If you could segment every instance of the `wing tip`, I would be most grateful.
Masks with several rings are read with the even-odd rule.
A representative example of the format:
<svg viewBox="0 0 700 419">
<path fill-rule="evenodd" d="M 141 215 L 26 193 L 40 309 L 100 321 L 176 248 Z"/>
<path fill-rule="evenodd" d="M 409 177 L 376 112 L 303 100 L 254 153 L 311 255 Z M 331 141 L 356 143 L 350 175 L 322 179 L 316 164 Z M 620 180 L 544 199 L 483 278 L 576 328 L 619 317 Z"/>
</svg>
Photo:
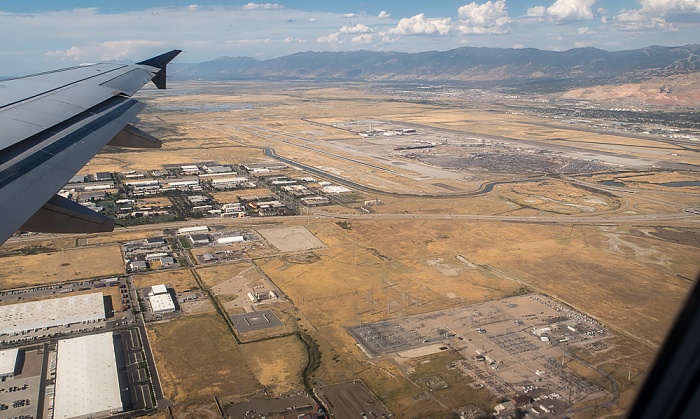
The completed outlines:
<svg viewBox="0 0 700 419">
<path fill-rule="evenodd" d="M 152 80 L 158 89 L 166 89 L 166 68 L 168 63 L 183 51 L 182 50 L 176 49 L 170 51 L 137 63 L 137 65 L 145 65 L 157 68 L 160 70 L 153 76 Z"/>
</svg>

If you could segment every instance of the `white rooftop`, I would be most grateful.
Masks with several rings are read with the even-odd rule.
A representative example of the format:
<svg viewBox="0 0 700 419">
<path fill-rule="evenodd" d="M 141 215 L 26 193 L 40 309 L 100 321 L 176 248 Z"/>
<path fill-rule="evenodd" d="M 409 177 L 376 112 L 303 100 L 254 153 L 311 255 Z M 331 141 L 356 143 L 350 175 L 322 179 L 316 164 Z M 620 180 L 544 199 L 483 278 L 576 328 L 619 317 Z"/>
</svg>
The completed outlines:
<svg viewBox="0 0 700 419">
<path fill-rule="evenodd" d="M 0 376 L 8 376 L 14 374 L 17 357 L 19 349 L 17 348 L 0 351 Z"/>
<path fill-rule="evenodd" d="M 77 323 L 85 321 L 105 319 L 105 311 L 102 292 L 80 295 L 4 306 L 0 306 L 0 334 L 7 334 L 61 325 Z"/>
<path fill-rule="evenodd" d="M 351 192 L 351 190 L 342 186 L 330 185 L 323 187 L 324 192 L 329 193 L 337 194 Z"/>
<path fill-rule="evenodd" d="M 154 295 L 149 297 L 149 299 L 152 309 L 155 314 L 171 312 L 175 312 L 175 306 L 170 294 L 160 294 Z"/>
<path fill-rule="evenodd" d="M 54 414 L 54 419 L 67 419 L 71 418 L 108 415 L 113 412 L 119 412 L 123 410 L 120 394 L 115 352 L 112 333 L 103 333 L 58 341 L 55 391 Z"/>
<path fill-rule="evenodd" d="M 152 286 L 152 291 L 154 295 L 163 294 L 167 293 L 168 292 L 166 286 L 163 284 L 159 284 L 161 285 L 156 285 Z"/>
</svg>

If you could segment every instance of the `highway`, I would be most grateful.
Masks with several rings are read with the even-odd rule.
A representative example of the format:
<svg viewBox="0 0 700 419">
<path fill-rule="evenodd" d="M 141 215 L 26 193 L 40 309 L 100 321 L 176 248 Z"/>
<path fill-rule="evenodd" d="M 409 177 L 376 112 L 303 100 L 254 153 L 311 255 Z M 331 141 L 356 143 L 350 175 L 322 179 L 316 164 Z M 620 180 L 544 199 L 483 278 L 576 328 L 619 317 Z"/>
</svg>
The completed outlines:
<svg viewBox="0 0 700 419">
<path fill-rule="evenodd" d="M 397 221 L 414 219 L 427 220 L 451 220 L 463 222 L 503 222 L 557 225 L 586 224 L 605 225 L 628 224 L 660 226 L 685 225 L 689 223 L 700 223 L 700 215 L 684 211 L 676 212 L 649 214 L 631 214 L 609 213 L 570 215 L 550 215 L 528 216 L 498 215 L 468 214 L 411 214 L 402 213 L 340 214 L 332 214 L 319 211 L 309 214 L 290 216 L 251 217 L 239 218 L 214 218 L 115 228 L 114 233 L 163 230 L 198 225 L 221 225 L 239 228 L 262 226 L 266 224 L 274 225 L 289 222 L 304 222 L 317 221 L 325 219 L 354 220 L 358 221 L 373 220 Z M 86 233 L 61 235 L 40 233 L 19 237 L 11 237 L 6 244 L 13 244 L 38 241 L 59 237 L 90 237 L 95 235 Z M 109 235 L 113 233 L 100 233 Z"/>
</svg>

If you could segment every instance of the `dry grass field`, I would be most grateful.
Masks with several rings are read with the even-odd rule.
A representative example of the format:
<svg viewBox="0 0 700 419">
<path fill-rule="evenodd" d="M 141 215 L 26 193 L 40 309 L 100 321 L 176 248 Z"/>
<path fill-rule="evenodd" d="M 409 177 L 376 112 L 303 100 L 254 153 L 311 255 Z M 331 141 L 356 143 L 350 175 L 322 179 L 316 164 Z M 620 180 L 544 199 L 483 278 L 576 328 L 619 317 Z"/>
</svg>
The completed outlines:
<svg viewBox="0 0 700 419">
<path fill-rule="evenodd" d="M 260 385 L 250 368 L 246 357 L 242 352 L 218 314 L 213 313 L 203 315 L 183 317 L 173 321 L 148 326 L 149 339 L 152 345 L 158 370 L 166 397 L 174 402 L 173 410 L 178 413 L 180 406 L 192 401 L 210 400 L 215 396 L 225 396 L 231 394 L 245 394 L 256 390 Z"/>
<path fill-rule="evenodd" d="M 259 274 L 255 269 L 251 269 L 252 265 L 248 262 L 242 262 L 240 263 L 233 263 L 209 266 L 209 267 L 198 268 L 197 272 L 205 286 L 213 288 L 233 278 L 241 277 L 255 285 L 262 281 Z M 220 295 L 230 294 L 224 290 L 221 290 Z"/>
<path fill-rule="evenodd" d="M 124 274 L 124 268 L 120 251 L 118 245 L 107 245 L 82 248 L 73 248 L 47 253 L 40 253 L 31 255 L 11 256 L 1 258 L 0 273 L 0 288 L 4 289 L 41 284 L 47 284 L 101 276 L 115 276 Z"/>
<path fill-rule="evenodd" d="M 286 337 L 241 345 L 240 350 L 257 380 L 261 385 L 265 386 L 267 391 L 274 395 L 280 395 L 289 391 L 303 388 L 301 373 L 307 361 L 307 354 L 302 342 L 295 335 Z"/>
<path fill-rule="evenodd" d="M 460 264 L 453 258 L 459 253 L 474 263 L 491 268 L 490 272 L 503 278 L 512 278 L 560 300 L 599 319 L 605 324 L 654 344 L 660 343 L 691 283 L 678 276 L 692 278 L 697 274 L 696 247 L 669 242 L 660 242 L 656 237 L 642 237 L 630 234 L 629 227 L 566 226 L 522 225 L 499 223 L 462 224 L 445 221 L 411 221 L 387 223 L 368 221 L 352 223 L 352 233 L 362 242 L 369 242 L 382 253 L 411 267 L 412 277 L 416 275 L 419 262 L 434 258 L 441 258 L 453 265 Z M 450 284 L 450 288 L 465 288 Z M 436 287 L 425 283 L 425 287 Z M 445 282 L 444 275 L 439 282 Z M 583 285 L 586 291 L 580 292 Z"/>
<path fill-rule="evenodd" d="M 144 274 L 136 274 L 132 276 L 134 284 L 137 288 L 144 288 L 162 284 L 170 284 L 176 292 L 180 292 L 190 289 L 197 289 L 198 286 L 192 274 L 189 269 L 180 269 L 178 270 L 171 270 L 159 272 L 155 272 Z"/>
</svg>

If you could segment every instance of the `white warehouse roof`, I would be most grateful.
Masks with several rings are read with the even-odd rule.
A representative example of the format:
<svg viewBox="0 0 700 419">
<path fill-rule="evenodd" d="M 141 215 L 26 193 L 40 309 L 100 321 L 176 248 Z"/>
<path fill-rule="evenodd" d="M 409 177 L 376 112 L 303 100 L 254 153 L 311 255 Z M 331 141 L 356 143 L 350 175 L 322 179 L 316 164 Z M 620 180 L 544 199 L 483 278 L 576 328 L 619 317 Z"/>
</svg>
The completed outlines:
<svg viewBox="0 0 700 419">
<path fill-rule="evenodd" d="M 206 226 L 194 226 L 192 227 L 187 227 L 179 228 L 177 233 L 180 234 L 185 234 L 189 233 L 202 232 L 209 231 L 209 228 Z"/>
<path fill-rule="evenodd" d="M 342 186 L 330 185 L 326 186 L 324 186 L 323 191 L 327 193 L 337 194 L 351 192 L 351 190 Z"/>
<path fill-rule="evenodd" d="M 54 414 L 55 419 L 83 418 L 99 416 L 106 416 L 123 410 L 121 400 L 115 352 L 112 333 L 103 333 L 58 341 L 55 391 Z"/>
<path fill-rule="evenodd" d="M 170 294 L 166 293 L 167 294 L 159 294 L 151 296 L 149 298 L 153 313 L 156 314 L 167 313 L 175 311 L 175 306 Z"/>
<path fill-rule="evenodd" d="M 163 284 L 159 284 L 161 285 L 155 285 L 151 287 L 152 291 L 153 294 L 156 295 L 160 294 L 164 294 L 168 293 L 166 286 Z"/>
<path fill-rule="evenodd" d="M 102 292 L 80 295 L 4 306 L 0 306 L 0 334 L 8 334 L 48 327 L 105 319 L 105 311 Z"/>
<path fill-rule="evenodd" d="M 0 351 L 0 377 L 12 376 L 14 374 L 18 352 L 19 352 L 19 347 L 11 349 Z"/>
<path fill-rule="evenodd" d="M 218 244 L 227 244 L 244 242 L 244 237 L 242 236 L 234 236 L 230 237 L 223 237 L 216 240 L 217 245 Z"/>
</svg>

